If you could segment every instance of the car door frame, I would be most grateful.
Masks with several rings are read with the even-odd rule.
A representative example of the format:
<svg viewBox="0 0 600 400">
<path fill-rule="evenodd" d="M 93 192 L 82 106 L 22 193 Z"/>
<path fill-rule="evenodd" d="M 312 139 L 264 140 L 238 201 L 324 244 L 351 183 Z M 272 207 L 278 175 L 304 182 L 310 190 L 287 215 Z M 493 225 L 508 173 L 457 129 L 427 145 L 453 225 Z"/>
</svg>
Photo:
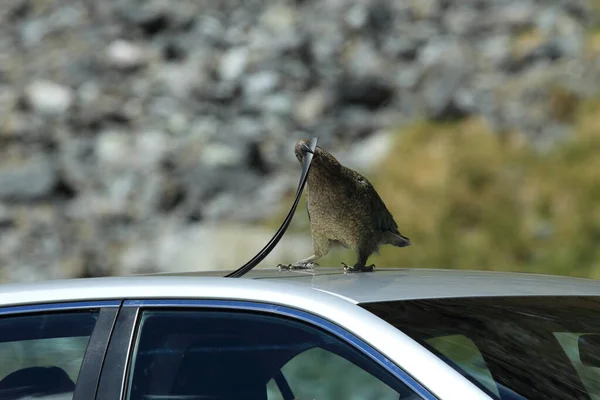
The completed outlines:
<svg viewBox="0 0 600 400">
<path fill-rule="evenodd" d="M 15 317 L 29 315 L 58 313 L 66 311 L 89 311 L 98 310 L 98 317 L 84 354 L 78 376 L 72 400 L 86 400 L 94 397 L 99 383 L 101 370 L 106 354 L 111 335 L 118 317 L 119 310 L 122 304 L 121 300 L 100 300 L 96 301 L 56 302 L 0 307 L 0 317 Z"/>
<path fill-rule="evenodd" d="M 139 318 L 143 309 L 171 309 L 175 308 L 196 309 L 215 309 L 262 312 L 295 319 L 324 330 L 335 336 L 369 358 L 424 399 L 431 400 L 438 399 L 430 391 L 401 368 L 364 341 L 337 324 L 311 313 L 286 306 L 250 301 L 198 299 L 141 299 L 137 300 L 124 300 L 115 324 L 114 331 L 109 343 L 95 399 L 100 400 L 117 400 L 124 399 L 132 356 Z"/>
</svg>

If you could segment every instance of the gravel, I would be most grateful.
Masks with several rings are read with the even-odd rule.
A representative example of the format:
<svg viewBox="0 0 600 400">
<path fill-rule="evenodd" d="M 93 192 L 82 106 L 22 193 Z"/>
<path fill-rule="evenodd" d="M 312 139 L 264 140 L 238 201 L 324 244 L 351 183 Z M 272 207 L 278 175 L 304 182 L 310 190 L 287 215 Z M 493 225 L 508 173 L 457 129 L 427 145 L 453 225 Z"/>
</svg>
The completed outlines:
<svg viewBox="0 0 600 400">
<path fill-rule="evenodd" d="M 382 0 L 224 1 L 58 0 L 44 1 L 12 0 L 0 12 L 0 267 L 5 280 L 27 280 L 61 276 L 90 276 L 182 268 L 232 268 L 244 262 L 250 253 L 227 259 L 214 254 L 230 251 L 227 244 L 202 244 L 213 225 L 226 224 L 242 236 L 250 234 L 246 228 L 274 215 L 285 196 L 293 193 L 299 169 L 291 148 L 298 138 L 318 135 L 321 144 L 366 170 L 375 157 L 384 157 L 391 131 L 401 124 L 423 118 L 446 121 L 478 114 L 497 132 L 519 130 L 533 147 L 546 149 L 569 137 L 571 128 L 555 118 L 548 103 L 550 86 L 560 83 L 582 98 L 598 92 L 598 59 L 585 52 L 586 27 L 594 23 L 584 1 L 411 0 L 407 1 Z M 203 250 L 179 254 L 182 245 Z"/>
</svg>

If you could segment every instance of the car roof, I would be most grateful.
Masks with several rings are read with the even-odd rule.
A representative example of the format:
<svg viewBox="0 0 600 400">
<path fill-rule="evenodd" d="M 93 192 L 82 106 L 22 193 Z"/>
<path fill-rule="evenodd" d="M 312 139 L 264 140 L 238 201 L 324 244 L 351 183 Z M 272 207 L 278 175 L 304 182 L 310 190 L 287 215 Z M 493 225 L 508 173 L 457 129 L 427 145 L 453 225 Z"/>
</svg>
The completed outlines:
<svg viewBox="0 0 600 400">
<path fill-rule="evenodd" d="M 244 300 L 252 299 L 253 294 L 263 299 L 290 291 L 300 296 L 312 296 L 325 293 L 353 303 L 445 298 L 507 296 L 600 296 L 600 282 L 596 280 L 546 275 L 481 271 L 381 268 L 372 273 L 353 273 L 345 274 L 341 268 L 316 268 L 314 272 L 280 272 L 275 269 L 258 268 L 251 271 L 242 278 L 220 278 L 229 271 L 216 271 L 152 274 L 140 276 L 54 280 L 32 283 L 16 283 L 0 285 L 0 306 L 52 302 L 147 298 L 239 298 L 240 290 L 244 290 Z"/>
<path fill-rule="evenodd" d="M 244 278 L 260 280 L 276 280 L 310 288 L 350 299 L 359 303 L 419 299 L 504 296 L 545 296 L 600 295 L 600 281 L 591 279 L 550 275 L 512 272 L 461 270 L 381 268 L 374 273 L 344 273 L 343 268 L 315 268 L 314 272 L 281 272 L 276 269 L 265 269 L 259 268 L 249 272 Z M 185 276 L 213 276 L 225 273 L 221 271 L 179 273 Z"/>
</svg>

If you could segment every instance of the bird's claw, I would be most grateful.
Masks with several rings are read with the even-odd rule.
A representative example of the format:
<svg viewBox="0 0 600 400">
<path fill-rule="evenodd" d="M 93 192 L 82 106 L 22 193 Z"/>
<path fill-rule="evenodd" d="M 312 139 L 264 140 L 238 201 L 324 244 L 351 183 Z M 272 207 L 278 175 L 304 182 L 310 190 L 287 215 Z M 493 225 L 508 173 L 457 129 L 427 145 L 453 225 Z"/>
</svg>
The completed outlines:
<svg viewBox="0 0 600 400">
<path fill-rule="evenodd" d="M 316 266 L 320 265 L 314 262 L 297 262 L 299 263 L 285 265 L 281 264 L 278 264 L 277 267 L 280 272 L 286 270 L 284 271 L 301 270 L 305 271 L 308 270 L 313 270 L 315 266 Z"/>
<path fill-rule="evenodd" d="M 356 263 L 355 265 L 351 267 L 346 264 L 343 261 L 341 264 L 343 265 L 345 273 L 346 272 L 373 272 L 375 265 L 373 264 L 367 266 L 363 264 Z"/>
</svg>

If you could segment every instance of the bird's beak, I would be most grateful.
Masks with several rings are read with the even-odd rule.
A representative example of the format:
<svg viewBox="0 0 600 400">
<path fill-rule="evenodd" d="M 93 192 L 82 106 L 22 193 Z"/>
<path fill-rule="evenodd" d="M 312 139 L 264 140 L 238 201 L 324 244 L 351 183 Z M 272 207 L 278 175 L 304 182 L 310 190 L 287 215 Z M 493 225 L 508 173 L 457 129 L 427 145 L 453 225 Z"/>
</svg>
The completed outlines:
<svg viewBox="0 0 600 400">
<path fill-rule="evenodd" d="M 302 147 L 304 151 L 309 153 L 314 154 L 314 153 L 310 147 L 310 145 L 306 143 L 305 144 L 304 142 Z"/>
</svg>

